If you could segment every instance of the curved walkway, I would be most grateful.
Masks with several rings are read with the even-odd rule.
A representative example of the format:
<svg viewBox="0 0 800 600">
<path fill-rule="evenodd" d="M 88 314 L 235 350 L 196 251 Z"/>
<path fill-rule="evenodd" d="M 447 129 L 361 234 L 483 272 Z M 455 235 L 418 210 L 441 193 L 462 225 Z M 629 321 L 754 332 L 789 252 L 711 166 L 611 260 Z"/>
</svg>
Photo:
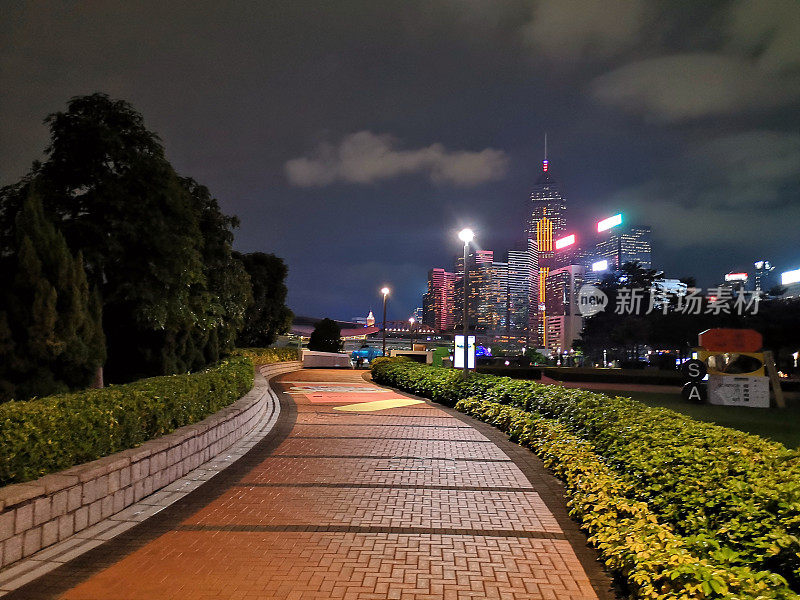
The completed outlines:
<svg viewBox="0 0 800 600">
<path fill-rule="evenodd" d="M 370 383 L 355 371 L 305 370 L 282 375 L 274 382 L 281 395 L 281 415 L 273 432 L 236 463 L 170 507 L 132 529 L 12 593 L 2 600 L 60 598 L 73 600 L 238 599 L 294 598 L 403 599 L 487 598 L 576 600 L 613 598 L 607 580 L 575 525 L 567 518 L 560 487 L 531 453 L 506 441 L 501 433 L 455 412 Z"/>
</svg>

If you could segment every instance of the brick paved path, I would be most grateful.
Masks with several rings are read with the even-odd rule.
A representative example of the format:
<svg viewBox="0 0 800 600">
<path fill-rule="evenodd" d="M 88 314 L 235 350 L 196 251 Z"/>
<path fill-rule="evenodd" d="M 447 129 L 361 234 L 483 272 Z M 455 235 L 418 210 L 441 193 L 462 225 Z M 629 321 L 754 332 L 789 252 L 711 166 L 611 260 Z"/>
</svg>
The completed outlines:
<svg viewBox="0 0 800 600">
<path fill-rule="evenodd" d="M 277 387 L 283 390 L 281 419 L 275 431 L 244 458 L 181 501 L 141 525 L 6 597 L 10 598 L 62 598 L 72 600 L 102 600 L 319 598 L 376 599 L 546 598 L 556 600 L 610 598 L 609 585 L 575 526 L 566 517 L 559 487 L 532 454 L 508 443 L 497 431 L 424 401 L 411 404 L 410 397 L 372 385 L 356 371 L 308 370 L 281 375 Z"/>
</svg>

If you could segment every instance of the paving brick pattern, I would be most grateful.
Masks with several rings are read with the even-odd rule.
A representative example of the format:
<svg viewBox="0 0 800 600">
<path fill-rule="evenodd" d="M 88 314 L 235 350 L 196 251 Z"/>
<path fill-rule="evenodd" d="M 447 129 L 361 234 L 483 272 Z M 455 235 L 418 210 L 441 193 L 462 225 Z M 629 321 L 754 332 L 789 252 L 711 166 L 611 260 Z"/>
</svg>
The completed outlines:
<svg viewBox="0 0 800 600">
<path fill-rule="evenodd" d="M 474 529 L 561 532 L 560 528 L 538 495 L 532 491 L 513 492 L 507 491 L 402 488 L 306 487 L 281 486 L 277 487 L 245 487 L 235 488 L 185 522 L 204 525 L 253 524 L 260 525 L 297 524 L 408 527 L 423 527 L 443 529 Z"/>
<path fill-rule="evenodd" d="M 283 394 L 281 419 L 291 419 L 283 428 L 285 438 L 254 448 L 224 484 L 198 489 L 187 497 L 182 508 L 147 521 L 110 545 L 106 558 L 99 553 L 74 566 L 81 574 L 68 586 L 63 581 L 50 583 L 51 595 L 31 587 L 31 598 L 59 597 L 70 600 L 293 599 L 515 599 L 590 600 L 611 598 L 603 589 L 607 583 L 594 565 L 588 575 L 585 542 L 574 531 L 564 533 L 564 515 L 551 512 L 553 489 L 525 473 L 500 448 L 488 430 L 473 426 L 431 403 L 374 412 L 336 412 L 337 403 L 325 403 L 324 393 L 335 393 L 335 385 L 370 386 L 354 371 L 307 370 L 282 376 L 280 387 L 286 390 L 318 382 L 333 388 L 311 399 L 302 393 Z"/>
<path fill-rule="evenodd" d="M 498 487 L 506 486 L 529 487 L 529 482 L 510 460 L 492 462 L 418 458 L 367 458 L 357 457 L 335 458 L 274 456 L 269 458 L 243 478 L 243 483 L 319 483 L 323 484 L 344 483 L 387 485 L 436 485 L 456 488 L 477 486 Z"/>
</svg>

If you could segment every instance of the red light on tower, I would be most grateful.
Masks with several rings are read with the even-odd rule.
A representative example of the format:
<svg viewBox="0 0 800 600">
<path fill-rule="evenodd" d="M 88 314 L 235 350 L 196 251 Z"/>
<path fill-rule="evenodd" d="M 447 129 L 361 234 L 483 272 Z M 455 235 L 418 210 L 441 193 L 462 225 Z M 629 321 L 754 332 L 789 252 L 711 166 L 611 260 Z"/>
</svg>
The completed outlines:
<svg viewBox="0 0 800 600">
<path fill-rule="evenodd" d="M 548 166 L 549 164 L 547 159 L 545 159 L 542 164 L 543 166 L 543 172 L 547 172 L 548 170 Z"/>
</svg>

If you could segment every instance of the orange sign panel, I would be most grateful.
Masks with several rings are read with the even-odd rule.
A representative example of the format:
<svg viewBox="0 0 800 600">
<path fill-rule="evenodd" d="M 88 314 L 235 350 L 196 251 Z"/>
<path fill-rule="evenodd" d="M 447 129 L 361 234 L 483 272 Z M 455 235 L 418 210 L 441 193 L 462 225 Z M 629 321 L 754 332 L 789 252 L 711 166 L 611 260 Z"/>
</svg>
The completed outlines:
<svg viewBox="0 0 800 600">
<path fill-rule="evenodd" d="M 758 352 L 763 346 L 763 339 L 761 334 L 754 330 L 748 329 L 716 328 L 707 330 L 699 334 L 699 345 L 707 350 L 722 352 Z"/>
</svg>

